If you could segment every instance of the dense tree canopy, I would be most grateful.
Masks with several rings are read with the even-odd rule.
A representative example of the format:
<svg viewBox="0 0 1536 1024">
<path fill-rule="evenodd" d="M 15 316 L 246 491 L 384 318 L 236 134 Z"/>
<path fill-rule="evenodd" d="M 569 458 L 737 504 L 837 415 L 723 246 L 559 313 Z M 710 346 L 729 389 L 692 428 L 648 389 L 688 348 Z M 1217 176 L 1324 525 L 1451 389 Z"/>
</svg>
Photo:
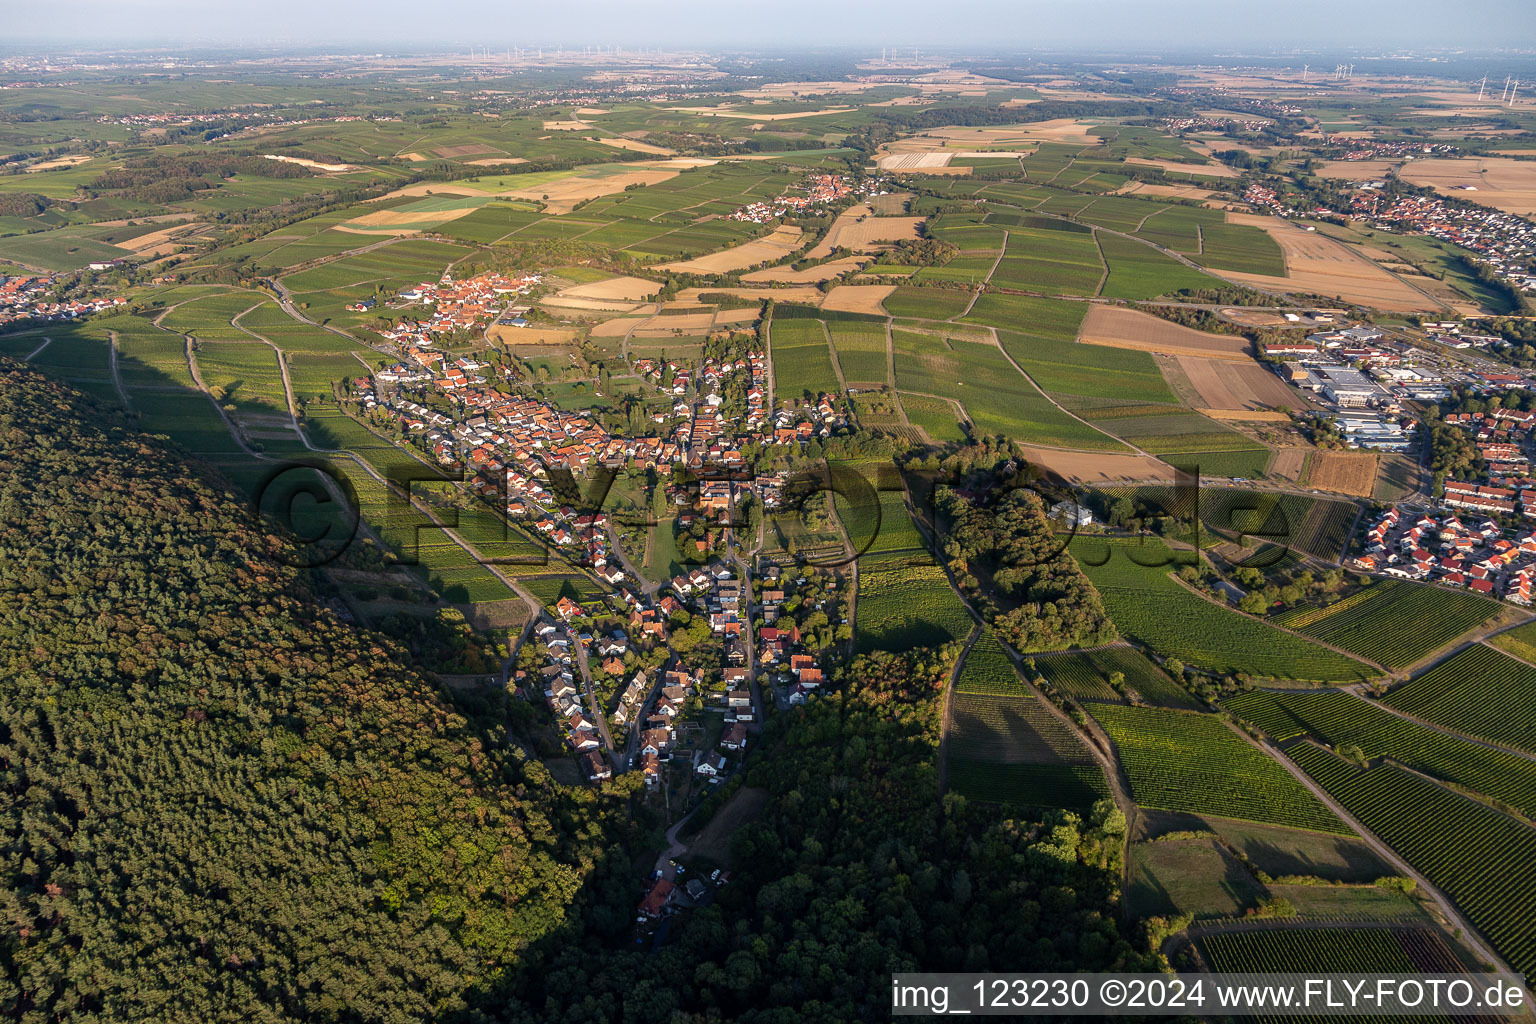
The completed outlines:
<svg viewBox="0 0 1536 1024">
<path fill-rule="evenodd" d="M 0 608 L 0 769 L 4 934 L 0 942 L 0 1014 L 16 1020 L 92 1019 L 231 1020 L 423 1019 L 447 1010 L 579 910 L 577 895 L 615 845 L 602 828 L 597 795 L 555 787 L 541 766 L 455 712 L 385 638 L 343 624 L 311 598 L 299 574 L 274 558 L 285 542 L 256 527 L 237 499 L 192 473 L 157 442 L 111 424 L 111 414 L 14 363 L 0 360 Z"/>
</svg>

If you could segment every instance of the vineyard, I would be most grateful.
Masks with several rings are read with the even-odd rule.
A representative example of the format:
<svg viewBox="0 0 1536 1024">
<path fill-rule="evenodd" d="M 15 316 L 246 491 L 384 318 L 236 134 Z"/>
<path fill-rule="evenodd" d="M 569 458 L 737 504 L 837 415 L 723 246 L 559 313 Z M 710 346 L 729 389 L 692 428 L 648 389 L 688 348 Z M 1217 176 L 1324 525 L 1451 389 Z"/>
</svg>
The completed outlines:
<svg viewBox="0 0 1536 1024">
<path fill-rule="evenodd" d="M 1495 634 L 1488 639 L 1487 643 L 1523 660 L 1536 662 L 1536 621 L 1531 621 L 1509 630 Z"/>
<path fill-rule="evenodd" d="M 1165 655 L 1217 672 L 1244 672 L 1260 678 L 1281 678 L 1324 682 L 1361 680 L 1373 674 L 1365 664 L 1218 605 L 1181 585 L 1171 575 L 1174 553 L 1160 541 L 1137 544 L 1082 537 L 1073 541 L 1073 552 L 1086 575 L 1100 591 L 1109 614 L 1119 629 Z M 1142 562 L 1166 563 L 1145 565 L 1132 561 L 1131 554 Z"/>
<path fill-rule="evenodd" d="M 910 561 L 903 557 L 866 557 L 860 562 L 856 636 L 861 650 L 901 651 L 921 646 L 934 646 L 965 637 L 972 627 L 972 620 L 959 598 L 950 587 L 944 571 L 924 555 Z"/>
<path fill-rule="evenodd" d="M 1202 489 L 1199 493 L 1200 518 L 1207 529 L 1225 535 L 1244 535 L 1331 560 L 1341 558 L 1359 508 L 1352 502 L 1312 498 L 1300 495 L 1226 489 Z"/>
<path fill-rule="evenodd" d="M 969 799 L 1034 806 L 1085 808 L 1109 794 L 1107 784 L 1082 739 L 1045 706 L 1041 698 L 1025 691 L 1007 695 L 968 692 L 958 689 L 951 697 L 952 730 L 947 753 L 947 768 L 953 789 Z"/>
<path fill-rule="evenodd" d="M 1020 679 L 1004 647 L 990 628 L 984 628 L 978 639 L 968 652 L 956 683 L 956 693 L 998 695 L 1018 695 L 1030 692 Z"/>
<path fill-rule="evenodd" d="M 1483 645 L 1476 645 L 1444 661 L 1411 682 L 1392 691 L 1382 702 L 1400 711 L 1463 734 L 1536 754 L 1536 669 Z"/>
<path fill-rule="evenodd" d="M 1392 580 L 1380 580 L 1338 603 L 1326 607 L 1293 609 L 1276 617 L 1278 623 L 1362 656 L 1395 670 L 1410 666 L 1500 613 L 1499 603 L 1470 593 Z"/>
<path fill-rule="evenodd" d="M 1289 752 L 1296 762 L 1362 823 L 1449 896 L 1515 969 L 1529 976 L 1536 968 L 1536 830 L 1512 817 L 1388 764 L 1362 770 L 1311 744 L 1299 744 Z"/>
<path fill-rule="evenodd" d="M 1529 814 L 1536 813 L 1536 760 L 1453 737 L 1405 719 L 1352 694 L 1335 691 L 1309 693 L 1297 692 L 1251 691 L 1226 701 L 1225 706 L 1279 740 L 1301 735 L 1303 731 L 1337 749 L 1344 745 L 1356 745 L 1367 759 L 1384 757 L 1420 772 L 1481 793 L 1514 806 Z"/>
<path fill-rule="evenodd" d="M 1196 942 L 1213 971 L 1237 973 L 1269 973 L 1344 972 L 1397 973 L 1454 972 L 1463 969 L 1457 957 L 1439 934 L 1427 928 L 1398 929 L 1361 927 L 1348 929 L 1256 928 L 1252 930 L 1205 935 Z"/>
<path fill-rule="evenodd" d="M 1124 685 L 1146 702 L 1158 706 L 1197 710 L 1201 706 L 1186 691 L 1137 650 L 1128 646 L 1114 646 L 1094 651 L 1074 652 L 1053 656 L 1036 656 L 1037 669 L 1058 690 L 1074 699 L 1116 702 L 1124 699 L 1108 684 L 1110 674 L 1118 671 L 1124 674 Z"/>
<path fill-rule="evenodd" d="M 1346 835 L 1350 831 L 1279 764 L 1214 716 L 1167 710 L 1094 703 L 1086 706 L 1114 741 L 1137 803 L 1150 808 L 1212 815 Z"/>
</svg>

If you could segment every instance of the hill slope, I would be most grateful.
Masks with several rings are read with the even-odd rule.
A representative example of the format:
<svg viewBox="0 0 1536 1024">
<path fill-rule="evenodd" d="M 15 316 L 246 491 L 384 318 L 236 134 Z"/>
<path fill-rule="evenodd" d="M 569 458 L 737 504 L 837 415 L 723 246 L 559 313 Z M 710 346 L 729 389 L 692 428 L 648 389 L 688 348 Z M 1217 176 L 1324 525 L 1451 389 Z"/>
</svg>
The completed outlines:
<svg viewBox="0 0 1536 1024">
<path fill-rule="evenodd" d="M 593 797 L 556 788 L 540 766 L 486 740 L 383 640 L 341 622 L 310 598 L 298 573 L 275 558 L 283 543 L 256 525 L 239 501 L 204 481 L 152 439 L 133 433 L 68 389 L 0 359 L 0 713 L 0 908 L 0 1014 L 10 1019 L 422 1019 L 462 1006 L 464 993 L 566 923 L 568 908 L 610 844 Z"/>
</svg>

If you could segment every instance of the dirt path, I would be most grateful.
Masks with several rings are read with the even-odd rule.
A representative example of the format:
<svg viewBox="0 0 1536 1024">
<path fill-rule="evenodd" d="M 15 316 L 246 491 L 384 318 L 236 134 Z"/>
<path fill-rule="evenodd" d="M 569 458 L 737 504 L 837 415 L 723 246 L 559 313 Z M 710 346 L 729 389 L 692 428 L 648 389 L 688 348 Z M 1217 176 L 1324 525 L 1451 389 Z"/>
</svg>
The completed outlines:
<svg viewBox="0 0 1536 1024">
<path fill-rule="evenodd" d="M 1431 730 L 1445 736 L 1491 750 L 1530 761 L 1536 761 L 1536 755 L 1511 747 L 1481 739 L 1415 716 L 1390 706 L 1381 701 L 1368 701 L 1361 692 L 1364 687 L 1356 686 L 1342 688 L 1369 704 L 1412 724 Z"/>
<path fill-rule="evenodd" d="M 1112 434 L 1061 405 L 1035 381 L 1001 344 L 995 328 L 987 327 L 994 345 L 1022 377 L 1029 382 L 1032 387 L 1053 406 L 1068 416 L 1113 440 L 1118 444 L 1131 448 L 1136 454 L 1152 458 L 1157 457 L 1133 444 Z"/>
<path fill-rule="evenodd" d="M 119 349 L 117 332 L 109 330 L 109 365 L 111 377 L 114 387 L 125 410 L 131 414 L 134 410 L 134 406 L 122 382 L 119 367 Z"/>
<path fill-rule="evenodd" d="M 51 344 L 52 340 L 51 335 L 43 338 L 42 343 L 25 357 L 23 361 L 29 361 L 35 358 L 40 354 Z"/>
<path fill-rule="evenodd" d="M 1177 574 L 1171 574 L 1174 581 L 1191 593 L 1234 614 L 1240 615 L 1334 652 L 1378 670 L 1380 675 L 1390 675 L 1390 671 L 1383 666 L 1362 656 L 1261 617 L 1253 615 L 1220 601 L 1198 588 L 1178 578 Z"/>
<path fill-rule="evenodd" d="M 947 767 L 949 741 L 953 731 L 952 698 L 965 663 L 972 648 L 984 631 L 979 622 L 974 625 L 952 670 L 945 690 L 941 718 L 941 731 L 937 757 L 937 792 L 941 800 L 947 791 L 948 776 Z"/>
<path fill-rule="evenodd" d="M 984 289 L 999 266 L 1007 251 L 1007 245 L 1010 235 L 1005 227 L 1003 245 L 996 260 L 981 283 L 973 291 L 971 298 L 966 307 L 961 313 L 954 317 L 950 318 L 951 322 L 961 319 L 969 315 Z"/>
<path fill-rule="evenodd" d="M 1476 928 L 1461 913 L 1458 907 L 1415 868 L 1367 828 L 1288 757 L 1283 750 L 1270 743 L 1261 743 L 1228 722 L 1233 732 L 1249 743 L 1271 755 L 1295 778 L 1348 826 L 1356 831 L 1378 856 L 1415 882 L 1460 932 L 1460 938 L 1485 962 L 1495 965 L 1501 970 L 1520 977 L 1490 947 Z"/>
</svg>

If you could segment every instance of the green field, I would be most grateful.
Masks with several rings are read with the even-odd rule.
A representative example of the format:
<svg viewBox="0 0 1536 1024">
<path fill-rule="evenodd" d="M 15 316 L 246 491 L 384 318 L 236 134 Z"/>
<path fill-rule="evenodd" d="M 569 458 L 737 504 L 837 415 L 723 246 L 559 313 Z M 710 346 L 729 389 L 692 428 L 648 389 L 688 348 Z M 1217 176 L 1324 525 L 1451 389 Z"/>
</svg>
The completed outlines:
<svg viewBox="0 0 1536 1024">
<path fill-rule="evenodd" d="M 892 333 L 897 384 L 903 392 L 925 393 L 961 401 L 980 433 L 1000 433 L 1049 445 L 1115 451 L 1123 447 L 1112 438 L 1062 411 L 1020 373 L 997 345 L 948 336 L 895 329 Z"/>
<path fill-rule="evenodd" d="M 1276 622 L 1393 669 L 1408 667 L 1497 615 L 1501 609 L 1498 602 L 1467 592 L 1392 580 L 1380 580 L 1344 600 L 1317 608 L 1305 607 L 1291 609 L 1274 617 Z"/>
<path fill-rule="evenodd" d="M 1092 702 L 1085 706 L 1110 735 L 1131 786 L 1133 799 L 1141 806 L 1164 810 L 1216 815 L 1235 819 L 1347 835 L 1349 830 L 1278 763 L 1212 715 Z"/>
<path fill-rule="evenodd" d="M 1037 669 L 1060 692 L 1079 700 L 1119 701 L 1123 699 L 1109 684 L 1110 675 L 1117 672 L 1123 675 L 1125 688 L 1147 703 L 1163 707 L 1198 710 L 1200 705 L 1188 692 L 1136 649 L 1126 646 L 1112 646 L 1096 650 L 1035 657 Z"/>
<path fill-rule="evenodd" d="M 792 401 L 824 394 L 839 395 L 842 391 L 829 351 L 827 333 L 821 321 L 800 319 L 775 319 L 769 326 L 770 351 L 773 362 L 775 393 L 778 398 Z"/>
<path fill-rule="evenodd" d="M 1438 664 L 1410 682 L 1392 690 L 1382 703 L 1399 711 L 1465 735 L 1536 754 L 1536 668 L 1482 645 L 1475 645 Z"/>
<path fill-rule="evenodd" d="M 1320 681 L 1354 681 L 1374 674 L 1367 665 L 1218 605 L 1183 586 L 1171 576 L 1175 554 L 1160 541 L 1151 540 L 1143 544 L 1078 537 L 1071 548 L 1084 572 L 1099 590 L 1110 615 L 1119 629 L 1164 655 L 1219 672 L 1244 672 L 1257 677 Z"/>
<path fill-rule="evenodd" d="M 1536 886 L 1531 885 L 1531 865 L 1536 864 L 1536 831 L 1527 824 L 1394 766 L 1384 764 L 1364 771 L 1309 743 L 1292 747 L 1290 756 L 1356 818 L 1449 896 L 1515 969 L 1528 975 L 1536 970 Z"/>
<path fill-rule="evenodd" d="M 948 741 L 947 768 L 953 789 L 971 799 L 1031 806 L 1085 808 L 1109 793 L 1103 775 L 1081 737 L 1020 683 L 1001 645 L 990 631 L 985 631 L 968 654 L 951 699 L 952 731 Z"/>
<path fill-rule="evenodd" d="M 1536 813 L 1536 760 L 1454 737 L 1406 719 L 1353 694 L 1334 691 L 1312 693 L 1253 690 L 1224 701 L 1226 707 L 1280 741 L 1309 735 L 1333 747 L 1354 746 L 1368 759 L 1385 758 L 1419 772 L 1491 797 L 1531 815 Z"/>
</svg>

